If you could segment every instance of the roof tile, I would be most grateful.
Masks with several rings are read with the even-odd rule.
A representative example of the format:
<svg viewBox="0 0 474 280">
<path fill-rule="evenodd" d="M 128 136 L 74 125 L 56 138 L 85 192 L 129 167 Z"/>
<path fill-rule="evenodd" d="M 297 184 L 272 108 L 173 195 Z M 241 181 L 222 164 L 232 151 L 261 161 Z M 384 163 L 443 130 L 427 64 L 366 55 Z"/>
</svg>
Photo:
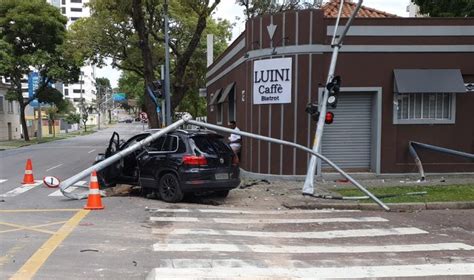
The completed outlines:
<svg viewBox="0 0 474 280">
<path fill-rule="evenodd" d="M 371 8 L 362 5 L 356 17 L 371 18 L 395 18 L 399 16 L 381 11 Z M 322 7 L 325 17 L 337 17 L 339 10 L 340 0 L 331 0 Z M 358 5 L 350 0 L 345 0 L 344 4 L 341 17 L 349 17 L 356 7 Z"/>
</svg>

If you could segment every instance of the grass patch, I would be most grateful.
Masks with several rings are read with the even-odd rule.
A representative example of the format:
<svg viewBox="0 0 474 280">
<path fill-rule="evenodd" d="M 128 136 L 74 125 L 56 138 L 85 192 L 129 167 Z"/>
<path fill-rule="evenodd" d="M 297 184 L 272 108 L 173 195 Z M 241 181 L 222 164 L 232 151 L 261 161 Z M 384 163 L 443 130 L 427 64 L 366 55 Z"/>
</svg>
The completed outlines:
<svg viewBox="0 0 474 280">
<path fill-rule="evenodd" d="M 392 187 L 380 187 L 368 188 L 369 191 L 386 203 L 399 203 L 422 202 L 440 202 L 463 201 L 474 201 L 474 185 L 470 184 L 471 185 L 451 185 L 429 186 L 414 186 Z M 342 189 L 336 191 L 343 196 L 359 196 L 366 195 L 357 189 Z M 407 193 L 415 193 L 418 192 L 428 192 L 423 195 L 407 195 Z M 363 203 L 372 203 L 371 199 L 359 200 Z M 385 196 L 391 196 L 389 197 L 383 197 Z"/>
</svg>

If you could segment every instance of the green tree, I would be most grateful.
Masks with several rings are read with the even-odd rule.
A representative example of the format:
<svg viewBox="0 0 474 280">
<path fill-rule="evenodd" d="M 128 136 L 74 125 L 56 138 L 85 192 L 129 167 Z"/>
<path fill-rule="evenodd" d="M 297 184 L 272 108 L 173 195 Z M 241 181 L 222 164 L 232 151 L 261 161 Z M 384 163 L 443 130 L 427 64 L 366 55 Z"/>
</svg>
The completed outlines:
<svg viewBox="0 0 474 280">
<path fill-rule="evenodd" d="M 96 93 L 97 91 L 96 98 L 96 103 L 97 113 L 99 114 L 106 109 L 107 105 L 106 103 L 107 99 L 107 93 L 111 93 L 112 91 L 111 84 L 109 79 L 104 77 L 98 77 L 100 78 L 96 78 Z"/>
<path fill-rule="evenodd" d="M 134 73 L 143 78 L 143 86 L 158 78 L 159 65 L 164 64 L 164 44 L 163 0 L 91 0 L 90 5 L 93 12 L 91 17 L 86 19 L 77 21 L 72 27 L 70 42 L 77 51 L 77 56 L 86 58 L 100 65 L 108 57 L 112 58 L 114 67 Z M 223 28 L 230 28 L 230 22 L 223 20 L 216 23 L 210 16 L 221 0 L 175 0 L 170 3 L 169 11 L 170 19 L 170 39 L 172 108 L 176 108 L 193 87 L 195 69 L 191 68 L 196 51 L 202 45 L 201 38 L 210 22 L 219 25 Z M 142 93 L 145 107 L 150 120 L 150 127 L 157 127 L 155 106 L 149 96 Z M 226 35 L 230 40 L 230 33 L 228 29 Z M 205 55 L 201 59 L 205 62 Z M 141 92 L 145 92 L 144 87 Z"/>
<path fill-rule="evenodd" d="M 80 118 L 80 114 L 76 113 L 71 113 L 66 116 L 66 121 L 70 124 L 79 124 L 81 120 Z"/>
<path fill-rule="evenodd" d="M 426 14 L 432 17 L 470 17 L 474 16 L 474 1 L 470 0 L 440 0 L 436 1 L 430 0 L 414 0 L 413 2 L 420 7 L 421 14 Z"/>
<path fill-rule="evenodd" d="M 120 77 L 118 84 L 120 91 L 126 94 L 128 100 L 137 100 L 137 107 L 131 107 L 135 117 L 137 116 L 137 109 L 140 108 L 143 112 L 145 108 L 144 99 L 144 80 L 141 76 L 134 72 L 130 71 L 123 71 Z"/>
<path fill-rule="evenodd" d="M 25 108 L 32 101 L 37 98 L 41 101 L 49 103 L 57 99 L 59 92 L 48 85 L 57 81 L 76 82 L 80 72 L 80 63 L 68 56 L 63 44 L 66 31 L 65 26 L 68 19 L 61 15 L 59 9 L 48 4 L 43 0 L 1 0 L 0 5 L 0 75 L 10 78 L 11 86 L 6 96 L 8 100 L 17 100 L 20 105 L 20 120 L 24 133 L 25 141 L 29 141 L 25 116 Z M 24 98 L 22 90 L 22 79 L 30 73 L 32 68 L 38 71 L 41 77 L 36 91 L 30 98 Z"/>
<path fill-rule="evenodd" d="M 272 0 L 237 0 L 236 2 L 240 5 L 244 7 L 244 12 L 247 19 L 249 19 L 260 15 L 267 14 L 271 14 L 284 11 L 291 10 L 305 9 L 315 7 L 315 4 L 311 4 L 306 1 L 300 0 L 296 0 L 280 1 L 281 3 L 277 3 Z"/>
</svg>

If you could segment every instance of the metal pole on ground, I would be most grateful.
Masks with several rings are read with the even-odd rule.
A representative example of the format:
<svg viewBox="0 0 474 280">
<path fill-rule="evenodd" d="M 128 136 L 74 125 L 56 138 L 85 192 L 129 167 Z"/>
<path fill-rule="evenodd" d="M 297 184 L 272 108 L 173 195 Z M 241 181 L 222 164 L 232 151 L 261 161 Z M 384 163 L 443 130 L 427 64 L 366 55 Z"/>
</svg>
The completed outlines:
<svg viewBox="0 0 474 280">
<path fill-rule="evenodd" d="M 79 193 L 80 194 L 67 192 L 66 189 L 73 185 L 80 180 L 90 175 L 94 171 L 99 171 L 111 164 L 121 159 L 139 149 L 169 132 L 173 131 L 177 129 L 182 125 L 186 123 L 187 120 L 192 118 L 188 113 L 183 118 L 172 124 L 154 133 L 148 137 L 127 148 L 100 162 L 74 175 L 60 183 L 60 190 L 64 196 L 73 199 L 82 199 L 87 197 L 88 193 L 89 192 Z"/>
<path fill-rule="evenodd" d="M 342 46 L 342 42 L 353 20 L 361 7 L 363 0 L 359 0 L 359 1 L 351 16 L 347 22 L 342 33 L 338 39 L 336 39 L 337 35 L 339 21 L 341 16 L 344 0 L 341 0 L 338 17 L 334 31 L 332 43 L 333 51 L 328 73 L 326 85 L 328 84 L 329 84 L 334 77 L 335 70 L 339 51 Z M 320 152 L 321 142 L 325 121 L 329 91 L 325 85 L 325 87 L 322 98 L 319 102 L 320 106 L 320 113 L 314 138 L 313 147 L 313 152 Z M 302 190 L 303 194 L 314 194 L 314 177 L 316 170 L 317 160 L 316 156 L 313 155 L 310 160 L 304 185 Z"/>
<path fill-rule="evenodd" d="M 334 163 L 330 160 L 321 154 L 315 151 L 301 145 L 294 143 L 282 140 L 259 135 L 243 131 L 242 130 L 238 131 L 231 129 L 211 124 L 188 119 L 185 123 L 201 127 L 228 133 L 240 134 L 239 135 L 278 144 L 287 145 L 307 152 L 321 159 L 327 163 L 343 176 L 347 179 L 368 196 L 386 211 L 390 211 L 390 208 L 381 201 L 371 193 L 353 178 Z"/>
</svg>

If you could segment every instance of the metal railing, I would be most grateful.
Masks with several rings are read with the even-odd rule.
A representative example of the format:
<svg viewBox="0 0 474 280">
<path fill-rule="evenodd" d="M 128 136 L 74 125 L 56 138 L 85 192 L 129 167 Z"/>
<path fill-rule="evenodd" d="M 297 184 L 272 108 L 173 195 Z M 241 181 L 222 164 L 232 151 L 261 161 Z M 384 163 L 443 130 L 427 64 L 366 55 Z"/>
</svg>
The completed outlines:
<svg viewBox="0 0 474 280">
<path fill-rule="evenodd" d="M 455 150 L 445 148 L 437 146 L 427 144 L 411 141 L 409 143 L 409 151 L 410 153 L 413 157 L 417 166 L 418 170 L 420 174 L 420 181 L 425 181 L 426 177 L 425 174 L 421 160 L 416 151 L 416 147 L 420 147 L 421 148 L 438 152 L 452 155 L 467 158 L 473 160 L 474 160 L 474 154 L 472 154 Z"/>
</svg>

